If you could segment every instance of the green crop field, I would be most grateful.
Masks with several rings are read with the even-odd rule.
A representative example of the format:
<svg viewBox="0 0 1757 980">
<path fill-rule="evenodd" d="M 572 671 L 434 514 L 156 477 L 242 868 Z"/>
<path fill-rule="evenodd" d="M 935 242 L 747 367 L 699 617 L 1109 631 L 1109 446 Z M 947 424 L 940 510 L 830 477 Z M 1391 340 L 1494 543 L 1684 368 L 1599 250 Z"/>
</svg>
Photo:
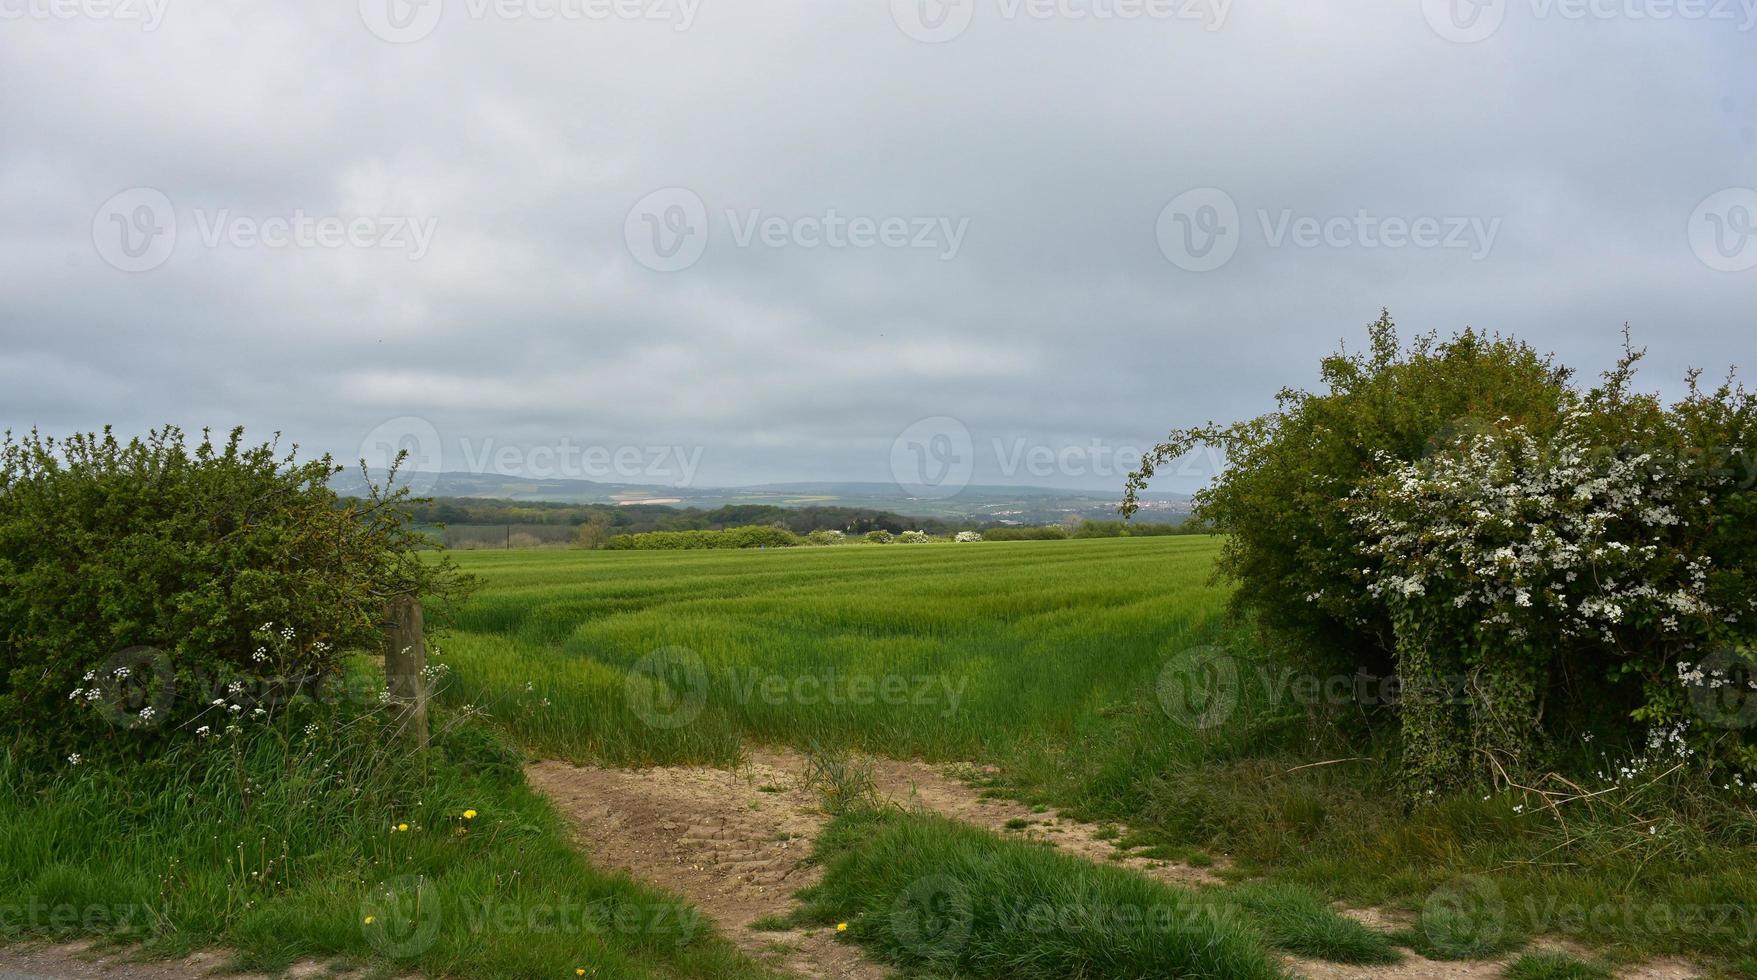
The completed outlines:
<svg viewBox="0 0 1757 980">
<path fill-rule="evenodd" d="M 1510 796 L 1458 798 L 1412 812 L 1401 802 L 1393 745 L 1342 734 L 1323 721 L 1315 690 L 1301 688 L 1248 627 L 1226 616 L 1227 589 L 1211 578 L 1219 538 L 1180 537 L 677 552 L 479 552 L 455 556 L 483 585 L 441 644 L 447 706 L 482 711 L 533 756 L 625 766 L 694 763 L 729 767 L 752 747 L 776 745 L 990 765 L 986 791 L 1122 827 L 1121 844 L 1143 854 L 1227 863 L 1227 877 L 1316 892 L 1327 899 L 1412 916 L 1411 945 L 1438 954 L 1421 936 L 1447 932 L 1431 904 L 1463 881 L 1490 881 L 1504 927 L 1492 946 L 1468 947 L 1463 955 L 1488 955 L 1556 931 L 1623 957 L 1692 954 L 1738 963 L 1757 950 L 1749 929 L 1631 929 L 1615 915 L 1560 922 L 1547 908 L 1740 909 L 1751 893 L 1750 845 L 1711 810 L 1650 832 L 1639 801 L 1561 823 L 1525 810 Z M 1234 679 L 1215 716 L 1192 713 L 1178 695 L 1204 686 L 1192 673 L 1217 654 Z"/>
<path fill-rule="evenodd" d="M 453 667 L 448 699 L 486 707 L 532 749 L 579 761 L 728 763 L 744 742 L 854 748 L 891 756 L 960 761 L 1010 755 L 1024 746 L 1077 741 L 1117 705 L 1152 702 L 1158 674 L 1171 656 L 1211 639 L 1226 593 L 1209 583 L 1216 539 L 1187 537 L 714 552 L 507 552 L 458 555 L 461 565 L 485 581 L 440 658 Z M 1188 737 L 1162 714 L 1166 741 Z"/>
</svg>

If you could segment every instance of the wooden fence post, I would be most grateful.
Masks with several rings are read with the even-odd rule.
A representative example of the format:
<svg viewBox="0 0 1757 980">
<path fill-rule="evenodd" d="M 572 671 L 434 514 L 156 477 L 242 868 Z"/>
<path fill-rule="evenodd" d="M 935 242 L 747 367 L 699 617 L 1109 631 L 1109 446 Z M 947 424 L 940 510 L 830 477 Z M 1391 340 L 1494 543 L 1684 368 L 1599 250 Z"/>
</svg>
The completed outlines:
<svg viewBox="0 0 1757 980">
<path fill-rule="evenodd" d="M 385 671 L 392 708 L 396 713 L 400 728 L 415 748 L 426 749 L 428 742 L 426 664 L 423 612 L 419 600 L 413 596 L 402 596 L 391 600 L 388 611 L 388 632 L 385 656 Z"/>
</svg>

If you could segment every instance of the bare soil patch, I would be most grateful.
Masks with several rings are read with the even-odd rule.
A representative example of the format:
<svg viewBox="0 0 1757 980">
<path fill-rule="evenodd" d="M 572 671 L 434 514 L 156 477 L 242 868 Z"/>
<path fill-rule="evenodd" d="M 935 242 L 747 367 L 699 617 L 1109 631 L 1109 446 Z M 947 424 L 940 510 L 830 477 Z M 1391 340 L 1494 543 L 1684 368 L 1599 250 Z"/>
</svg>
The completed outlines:
<svg viewBox="0 0 1757 980">
<path fill-rule="evenodd" d="M 827 821 L 800 781 L 803 765 L 790 758 L 757 756 L 736 771 L 686 766 L 623 770 L 545 762 L 527 768 L 529 782 L 552 798 L 572 822 L 579 840 L 595 866 L 622 870 L 689 899 L 745 951 L 803 977 L 851 980 L 886 977 L 889 972 L 826 930 L 756 931 L 750 927 L 764 918 L 785 915 L 793 906 L 792 893 L 817 881 L 819 870 L 806 863 L 812 843 Z"/>
</svg>

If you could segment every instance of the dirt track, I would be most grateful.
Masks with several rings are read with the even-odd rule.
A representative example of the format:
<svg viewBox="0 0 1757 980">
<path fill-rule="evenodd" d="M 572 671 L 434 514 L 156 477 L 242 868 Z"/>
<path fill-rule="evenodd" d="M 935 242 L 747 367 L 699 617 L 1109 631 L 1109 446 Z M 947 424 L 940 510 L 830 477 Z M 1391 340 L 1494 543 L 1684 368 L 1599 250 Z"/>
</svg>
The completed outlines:
<svg viewBox="0 0 1757 980">
<path fill-rule="evenodd" d="M 531 784 L 556 800 L 595 865 L 623 870 L 686 897 L 743 949 L 799 976 L 832 980 L 880 978 L 888 972 L 827 930 L 757 931 L 749 927 L 758 920 L 786 915 L 794 906 L 793 892 L 816 881 L 818 870 L 804 861 L 826 821 L 820 801 L 805 785 L 806 757 L 788 750 L 757 750 L 737 771 L 685 766 L 626 771 L 546 762 L 527 769 Z M 1016 802 L 991 799 L 940 769 L 920 763 L 873 759 L 874 777 L 881 797 L 903 806 L 923 808 L 992 831 L 1044 840 L 1071 854 L 1131 869 L 1175 885 L 1200 887 L 1220 881 L 1210 869 L 1122 856 L 1095 825 L 1068 820 L 1053 812 L 1037 813 Z M 1487 980 L 1503 976 L 1508 959 L 1440 963 L 1411 954 L 1401 964 L 1367 968 L 1289 958 L 1291 968 L 1312 980 L 1367 978 L 1374 980 Z M 1623 971 L 1625 980 L 1688 980 L 1700 974 L 1683 963 L 1663 962 Z M 1373 909 L 1345 912 L 1377 928 L 1391 925 Z"/>
</svg>

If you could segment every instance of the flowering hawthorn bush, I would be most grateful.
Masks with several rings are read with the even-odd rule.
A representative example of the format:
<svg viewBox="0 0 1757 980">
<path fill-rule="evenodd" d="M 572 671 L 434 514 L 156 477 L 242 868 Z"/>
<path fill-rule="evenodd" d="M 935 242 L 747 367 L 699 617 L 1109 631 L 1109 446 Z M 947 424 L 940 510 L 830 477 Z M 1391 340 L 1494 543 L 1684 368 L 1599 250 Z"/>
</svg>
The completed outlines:
<svg viewBox="0 0 1757 980">
<path fill-rule="evenodd" d="M 1693 727 L 1675 691 L 1709 683 L 1690 666 L 1711 651 L 1733 649 L 1741 614 L 1757 611 L 1757 599 L 1732 610 L 1710 588 L 1711 559 L 1703 535 L 1713 521 L 1713 493 L 1733 482 L 1731 473 L 1709 473 L 1694 459 L 1635 449 L 1607 450 L 1592 437 L 1588 407 L 1567 412 L 1556 436 L 1540 440 L 1518 425 L 1472 434 L 1447 451 L 1413 464 L 1382 460 L 1384 472 L 1356 491 L 1350 517 L 1365 539 L 1366 590 L 1389 608 L 1396 629 L 1401 673 L 1409 680 L 1403 705 L 1407 765 L 1420 783 L 1453 783 L 1485 762 L 1500 772 L 1525 773 L 1544 762 L 1543 706 L 1563 674 L 1582 673 L 1581 688 L 1602 689 L 1633 678 L 1643 698 L 1630 713 L 1655 723 Z M 1656 433 L 1626 432 L 1631 444 L 1657 444 Z M 1751 761 L 1741 743 L 1722 752 L 1743 765 Z M 1704 727 L 1704 748 L 1724 742 L 1721 732 Z"/>
<path fill-rule="evenodd" d="M 1229 466 L 1197 498 L 1195 517 L 1228 535 L 1219 570 L 1238 584 L 1234 599 L 1298 665 L 1328 675 L 1396 673 L 1405 769 L 1416 792 L 1537 774 L 1554 761 L 1557 734 L 1620 725 L 1632 744 L 1657 739 L 1706 767 L 1757 772 L 1757 687 L 1751 648 L 1757 593 L 1747 569 L 1757 567 L 1757 397 L 1730 382 L 1706 391 L 1692 372 L 1687 396 L 1673 405 L 1629 390 L 1640 353 L 1630 350 L 1600 386 L 1581 392 L 1569 372 L 1515 341 L 1464 332 L 1444 342 L 1424 337 L 1405 352 L 1386 316 L 1372 327 L 1371 356 L 1335 355 L 1323 364 L 1329 392 L 1284 391 L 1277 412 L 1247 422 L 1174 431 L 1130 477 L 1125 511 L 1157 467 L 1205 443 L 1225 449 Z"/>
<path fill-rule="evenodd" d="M 1176 430 L 1144 458 L 1140 469 L 1129 477 L 1122 510 L 1129 515 L 1157 469 L 1205 444 L 1224 450 L 1227 465 L 1196 497 L 1193 519 L 1226 535 L 1217 570 L 1236 586 L 1232 601 L 1265 629 L 1265 640 L 1300 668 L 1325 676 L 1365 671 L 1383 677 L 1396 670 L 1395 632 L 1384 607 L 1357 578 L 1364 539 L 1341 506 L 1362 479 L 1389 459 L 1400 462 L 1419 460 L 1452 435 L 1474 428 L 1474 420 L 1506 417 L 1541 434 L 1550 431 L 1566 395 L 1568 372 L 1524 343 L 1467 331 L 1444 341 L 1425 335 L 1405 348 L 1388 313 L 1370 326 L 1368 351 L 1328 356 L 1320 366 L 1326 391 L 1282 390 L 1276 411 L 1255 419 Z"/>
</svg>

